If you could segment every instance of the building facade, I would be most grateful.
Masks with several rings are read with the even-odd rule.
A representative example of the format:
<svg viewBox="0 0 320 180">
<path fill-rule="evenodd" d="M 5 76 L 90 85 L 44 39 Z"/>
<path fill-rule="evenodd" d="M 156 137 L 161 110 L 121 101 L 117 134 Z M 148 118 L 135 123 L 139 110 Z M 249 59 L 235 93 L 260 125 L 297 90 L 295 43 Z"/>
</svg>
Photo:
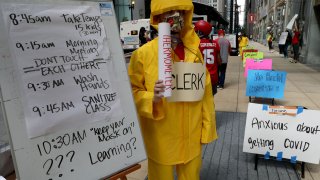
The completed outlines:
<svg viewBox="0 0 320 180">
<path fill-rule="evenodd" d="M 320 14 L 317 9 L 318 3 L 320 4 L 318 0 L 250 0 L 246 0 L 246 16 L 245 23 L 246 31 L 249 35 L 252 35 L 252 39 L 263 44 L 267 44 L 266 39 L 267 32 L 269 31 L 273 32 L 276 45 L 282 32 L 284 32 L 287 28 L 287 26 L 291 19 L 296 15 L 299 15 L 295 22 L 293 29 L 297 28 L 301 33 L 301 41 L 300 61 L 304 63 L 315 64 L 320 64 L 320 53 L 319 49 L 317 45 L 320 43 L 319 36 L 320 36 L 319 31 Z M 251 17 L 251 16 L 253 16 L 253 23 Z"/>
<path fill-rule="evenodd" d="M 134 20 L 140 19 L 144 19 L 145 17 L 145 1 L 139 0 L 112 0 L 113 4 L 114 4 L 115 12 L 117 15 L 117 21 L 119 25 L 121 23 L 119 22 Z"/>
<path fill-rule="evenodd" d="M 249 38 L 252 39 L 254 38 L 254 26 L 256 23 L 256 1 L 254 0 L 246 0 L 245 4 L 244 21 L 244 30 Z"/>
</svg>

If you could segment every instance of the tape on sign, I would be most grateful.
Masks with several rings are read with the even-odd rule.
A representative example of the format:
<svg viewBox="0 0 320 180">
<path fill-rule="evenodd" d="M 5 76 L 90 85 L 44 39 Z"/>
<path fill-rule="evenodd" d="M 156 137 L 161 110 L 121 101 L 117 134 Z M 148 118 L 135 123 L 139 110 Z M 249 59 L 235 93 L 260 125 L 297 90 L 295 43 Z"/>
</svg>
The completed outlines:
<svg viewBox="0 0 320 180">
<path fill-rule="evenodd" d="M 298 106 L 297 109 L 297 114 L 298 114 L 302 113 L 304 108 L 302 106 Z"/>
<path fill-rule="evenodd" d="M 268 111 L 268 107 L 270 106 L 264 104 L 262 110 L 264 111 Z"/>
<path fill-rule="evenodd" d="M 271 152 L 267 151 L 264 157 L 264 159 L 270 159 L 270 153 Z"/>
<path fill-rule="evenodd" d="M 282 158 L 283 152 L 278 152 L 277 155 L 277 159 L 278 161 L 282 161 Z"/>
<path fill-rule="evenodd" d="M 290 162 L 294 164 L 296 163 L 297 156 L 291 156 Z"/>
</svg>

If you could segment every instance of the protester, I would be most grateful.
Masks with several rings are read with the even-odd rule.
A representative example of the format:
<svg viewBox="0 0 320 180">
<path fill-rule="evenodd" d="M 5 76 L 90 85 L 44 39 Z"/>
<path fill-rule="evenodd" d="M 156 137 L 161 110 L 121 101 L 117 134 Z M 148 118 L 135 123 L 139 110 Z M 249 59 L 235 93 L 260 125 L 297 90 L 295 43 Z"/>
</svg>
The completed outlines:
<svg viewBox="0 0 320 180">
<path fill-rule="evenodd" d="M 293 60 L 290 60 L 291 63 L 297 63 L 297 62 L 299 58 L 299 45 L 300 33 L 296 28 L 294 31 L 294 35 L 292 39 L 292 44 L 293 48 L 294 56 Z"/>
<path fill-rule="evenodd" d="M 238 37 L 239 44 L 239 48 L 240 56 L 244 55 L 243 54 L 243 48 L 247 46 L 248 46 L 249 42 L 249 41 L 245 33 L 242 35 L 242 33 L 239 33 L 239 39 Z"/>
<path fill-rule="evenodd" d="M 204 94 L 199 101 L 169 102 L 163 95 L 165 88 L 164 81 L 158 78 L 158 37 L 133 52 L 130 62 L 128 70 L 136 106 L 139 116 L 142 134 L 143 135 L 148 158 L 148 180 L 158 179 L 163 180 L 174 180 L 174 170 L 175 168 L 179 180 L 200 180 L 200 175 L 202 144 L 209 143 L 217 138 L 214 103 L 212 94 L 210 76 L 206 70 L 204 89 Z M 192 26 L 193 6 L 192 1 L 188 0 L 151 0 L 151 11 L 150 22 L 157 30 L 159 22 L 169 22 L 171 25 L 172 59 L 175 63 L 180 62 L 190 65 L 198 63 L 204 63 L 201 53 L 199 49 L 200 40 L 197 36 Z"/>
<path fill-rule="evenodd" d="M 224 30 L 220 29 L 218 32 L 218 37 L 219 35 L 218 41 L 220 48 L 221 63 L 218 68 L 219 79 L 218 86 L 219 89 L 223 89 L 224 87 L 226 72 L 228 60 L 228 58 L 230 54 L 231 50 L 231 45 L 229 41 L 225 38 L 225 34 Z"/>
<path fill-rule="evenodd" d="M 157 37 L 158 37 L 158 33 L 156 29 L 152 26 L 150 26 L 150 30 L 151 40 Z"/>
<path fill-rule="evenodd" d="M 210 39 L 209 36 L 212 29 L 212 27 L 207 21 L 201 20 L 195 23 L 195 31 L 198 35 L 200 39 L 200 50 L 202 53 L 205 63 L 206 61 L 206 66 L 210 74 L 213 94 L 214 96 L 217 92 L 218 76 L 218 67 L 221 62 L 220 55 L 220 49 L 219 44 L 215 41 Z"/>
<path fill-rule="evenodd" d="M 291 44 L 292 40 L 291 32 L 290 34 L 289 30 L 286 30 L 286 31 L 288 34 L 285 42 L 283 51 L 284 57 L 284 58 L 288 58 L 288 48 Z"/>
<path fill-rule="evenodd" d="M 282 44 L 278 43 L 279 53 L 280 54 L 284 54 L 284 48 L 285 44 Z M 278 34 L 278 37 L 281 37 L 281 34 Z"/>
<path fill-rule="evenodd" d="M 273 48 L 273 43 L 272 45 L 274 38 L 273 37 L 273 33 L 270 31 L 267 36 L 267 40 L 269 48 L 269 52 L 272 52 Z"/>
<path fill-rule="evenodd" d="M 145 44 L 146 44 L 149 38 L 148 36 L 148 32 L 146 31 L 145 27 L 141 27 L 139 31 L 139 39 L 140 45 L 139 43 L 140 47 Z"/>
</svg>

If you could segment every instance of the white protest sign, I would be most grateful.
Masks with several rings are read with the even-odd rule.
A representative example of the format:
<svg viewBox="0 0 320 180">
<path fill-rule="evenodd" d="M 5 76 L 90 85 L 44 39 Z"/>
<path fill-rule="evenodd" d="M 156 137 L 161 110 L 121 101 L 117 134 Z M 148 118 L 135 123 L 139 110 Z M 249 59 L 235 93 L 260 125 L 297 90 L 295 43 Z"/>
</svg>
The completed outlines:
<svg viewBox="0 0 320 180">
<path fill-rule="evenodd" d="M 286 41 L 288 34 L 288 32 L 282 32 L 280 37 L 279 42 L 280 45 L 284 45 Z"/>
<path fill-rule="evenodd" d="M 273 156 L 279 159 L 285 158 L 295 162 L 296 161 L 301 161 L 310 163 L 319 164 L 320 156 L 320 146 L 319 142 L 320 136 L 320 121 L 318 117 L 320 117 L 320 111 L 302 109 L 302 107 L 293 107 L 271 106 L 259 104 L 249 103 L 246 122 L 243 150 L 245 152 L 260 154 L 267 156 Z"/>
<path fill-rule="evenodd" d="M 158 72 L 159 80 L 163 80 L 165 87 L 164 97 L 170 97 L 171 95 L 172 78 L 171 74 L 172 70 L 172 66 L 171 47 L 171 41 L 170 24 L 168 23 L 159 23 L 158 28 L 159 26 L 158 51 L 158 68 L 159 68 Z"/>
<path fill-rule="evenodd" d="M 237 38 L 236 40 L 236 35 L 230 34 L 229 34 L 225 36 L 226 38 L 227 39 L 228 39 L 232 48 L 236 48 Z"/>
<path fill-rule="evenodd" d="M 225 38 L 230 42 L 231 48 L 236 48 L 237 38 L 236 40 L 236 35 L 231 34 L 227 34 L 223 37 Z M 212 40 L 216 40 L 220 37 L 218 35 L 212 35 Z"/>
</svg>

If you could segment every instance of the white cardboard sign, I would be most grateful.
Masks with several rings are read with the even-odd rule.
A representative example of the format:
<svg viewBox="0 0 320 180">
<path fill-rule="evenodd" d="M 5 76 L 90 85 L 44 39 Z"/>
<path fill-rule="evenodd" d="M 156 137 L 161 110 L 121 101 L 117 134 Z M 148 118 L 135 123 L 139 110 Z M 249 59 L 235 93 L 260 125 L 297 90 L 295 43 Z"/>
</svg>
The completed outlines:
<svg viewBox="0 0 320 180">
<path fill-rule="evenodd" d="M 319 142 L 320 136 L 320 111 L 302 109 L 302 107 L 296 107 L 271 106 L 259 104 L 249 103 L 248 107 L 243 148 L 244 152 L 276 157 L 280 159 L 285 158 L 294 161 L 301 161 L 315 164 L 319 164 L 320 156 L 320 146 Z"/>
<path fill-rule="evenodd" d="M 280 37 L 279 42 L 280 45 L 284 45 L 286 41 L 288 34 L 288 32 L 282 32 Z"/>
</svg>

